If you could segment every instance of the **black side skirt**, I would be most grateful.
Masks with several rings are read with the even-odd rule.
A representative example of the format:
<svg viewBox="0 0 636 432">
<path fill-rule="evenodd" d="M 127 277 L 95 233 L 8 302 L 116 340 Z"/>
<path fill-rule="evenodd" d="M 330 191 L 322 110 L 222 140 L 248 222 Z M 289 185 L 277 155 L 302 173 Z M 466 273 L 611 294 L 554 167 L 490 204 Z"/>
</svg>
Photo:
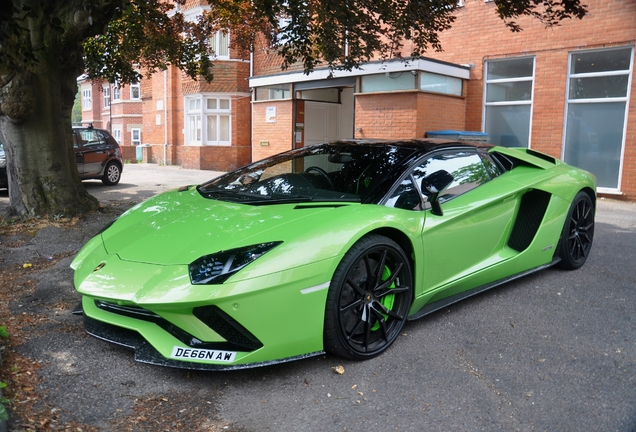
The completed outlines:
<svg viewBox="0 0 636 432">
<path fill-rule="evenodd" d="M 478 287 L 468 290 L 423 306 L 421 309 L 414 314 L 408 317 L 409 322 L 415 320 L 444 308 L 463 299 L 470 297 L 498 286 L 511 281 L 553 266 L 560 261 L 560 257 L 555 257 L 552 262 L 534 268 Z"/>
</svg>

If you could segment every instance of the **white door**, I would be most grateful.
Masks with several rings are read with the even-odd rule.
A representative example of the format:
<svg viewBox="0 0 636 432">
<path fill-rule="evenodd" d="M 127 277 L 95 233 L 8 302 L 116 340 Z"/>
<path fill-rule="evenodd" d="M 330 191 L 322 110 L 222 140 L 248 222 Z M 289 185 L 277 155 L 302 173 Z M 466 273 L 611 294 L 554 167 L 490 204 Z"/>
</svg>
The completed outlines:
<svg viewBox="0 0 636 432">
<path fill-rule="evenodd" d="M 321 143 L 327 141 L 335 140 L 339 138 L 338 129 L 339 105 L 335 104 L 314 102 L 307 102 L 305 105 L 305 146 Z"/>
</svg>

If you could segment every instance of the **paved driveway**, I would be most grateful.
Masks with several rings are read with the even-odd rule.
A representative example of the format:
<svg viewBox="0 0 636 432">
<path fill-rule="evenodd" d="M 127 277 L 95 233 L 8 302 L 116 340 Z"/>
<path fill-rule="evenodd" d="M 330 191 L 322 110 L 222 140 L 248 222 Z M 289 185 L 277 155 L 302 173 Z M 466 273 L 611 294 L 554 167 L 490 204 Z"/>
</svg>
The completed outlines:
<svg viewBox="0 0 636 432">
<path fill-rule="evenodd" d="M 177 188 L 183 185 L 198 184 L 218 176 L 222 172 L 187 169 L 183 169 L 177 166 L 162 166 L 154 164 L 125 164 L 121 181 L 117 186 L 105 186 L 100 180 L 88 180 L 83 182 L 88 192 L 98 198 L 103 205 L 115 202 L 124 203 L 128 201 L 138 202 L 164 191 Z M 9 204 L 8 191 L 0 188 L 0 215 L 4 214 Z"/>
</svg>

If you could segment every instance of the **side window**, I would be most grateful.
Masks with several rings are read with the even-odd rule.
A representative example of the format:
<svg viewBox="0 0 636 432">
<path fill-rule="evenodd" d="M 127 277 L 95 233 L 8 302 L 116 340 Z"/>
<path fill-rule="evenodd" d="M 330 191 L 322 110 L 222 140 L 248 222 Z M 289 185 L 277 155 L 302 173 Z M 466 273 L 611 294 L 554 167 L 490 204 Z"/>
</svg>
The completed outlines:
<svg viewBox="0 0 636 432">
<path fill-rule="evenodd" d="M 476 152 L 457 151 L 435 155 L 427 159 L 421 164 L 413 170 L 413 176 L 419 187 L 421 187 L 422 181 L 425 177 L 439 170 L 444 170 L 450 173 L 454 179 L 452 183 L 439 198 L 442 203 L 450 199 L 463 194 L 489 181 L 491 177 L 487 169 L 480 156 Z M 428 194 L 425 190 L 421 192 L 427 196 Z"/>
<path fill-rule="evenodd" d="M 390 196 L 386 203 L 386 206 L 408 210 L 422 210 L 422 201 L 419 190 L 415 185 L 411 176 L 406 177 Z"/>
<path fill-rule="evenodd" d="M 90 129 L 84 129 L 79 131 L 79 132 L 83 146 L 96 146 L 104 143 L 97 131 Z"/>
</svg>

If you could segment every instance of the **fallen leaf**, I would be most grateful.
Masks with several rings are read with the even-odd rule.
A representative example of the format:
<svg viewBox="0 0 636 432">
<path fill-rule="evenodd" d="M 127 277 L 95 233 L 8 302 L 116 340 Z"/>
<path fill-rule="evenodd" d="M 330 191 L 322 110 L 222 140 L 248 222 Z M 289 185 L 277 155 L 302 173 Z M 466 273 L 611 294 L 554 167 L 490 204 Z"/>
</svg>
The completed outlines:
<svg viewBox="0 0 636 432">
<path fill-rule="evenodd" d="M 332 368 L 336 374 L 337 374 L 341 375 L 345 373 L 345 370 L 343 366 L 339 365 L 337 366 Z"/>
</svg>

